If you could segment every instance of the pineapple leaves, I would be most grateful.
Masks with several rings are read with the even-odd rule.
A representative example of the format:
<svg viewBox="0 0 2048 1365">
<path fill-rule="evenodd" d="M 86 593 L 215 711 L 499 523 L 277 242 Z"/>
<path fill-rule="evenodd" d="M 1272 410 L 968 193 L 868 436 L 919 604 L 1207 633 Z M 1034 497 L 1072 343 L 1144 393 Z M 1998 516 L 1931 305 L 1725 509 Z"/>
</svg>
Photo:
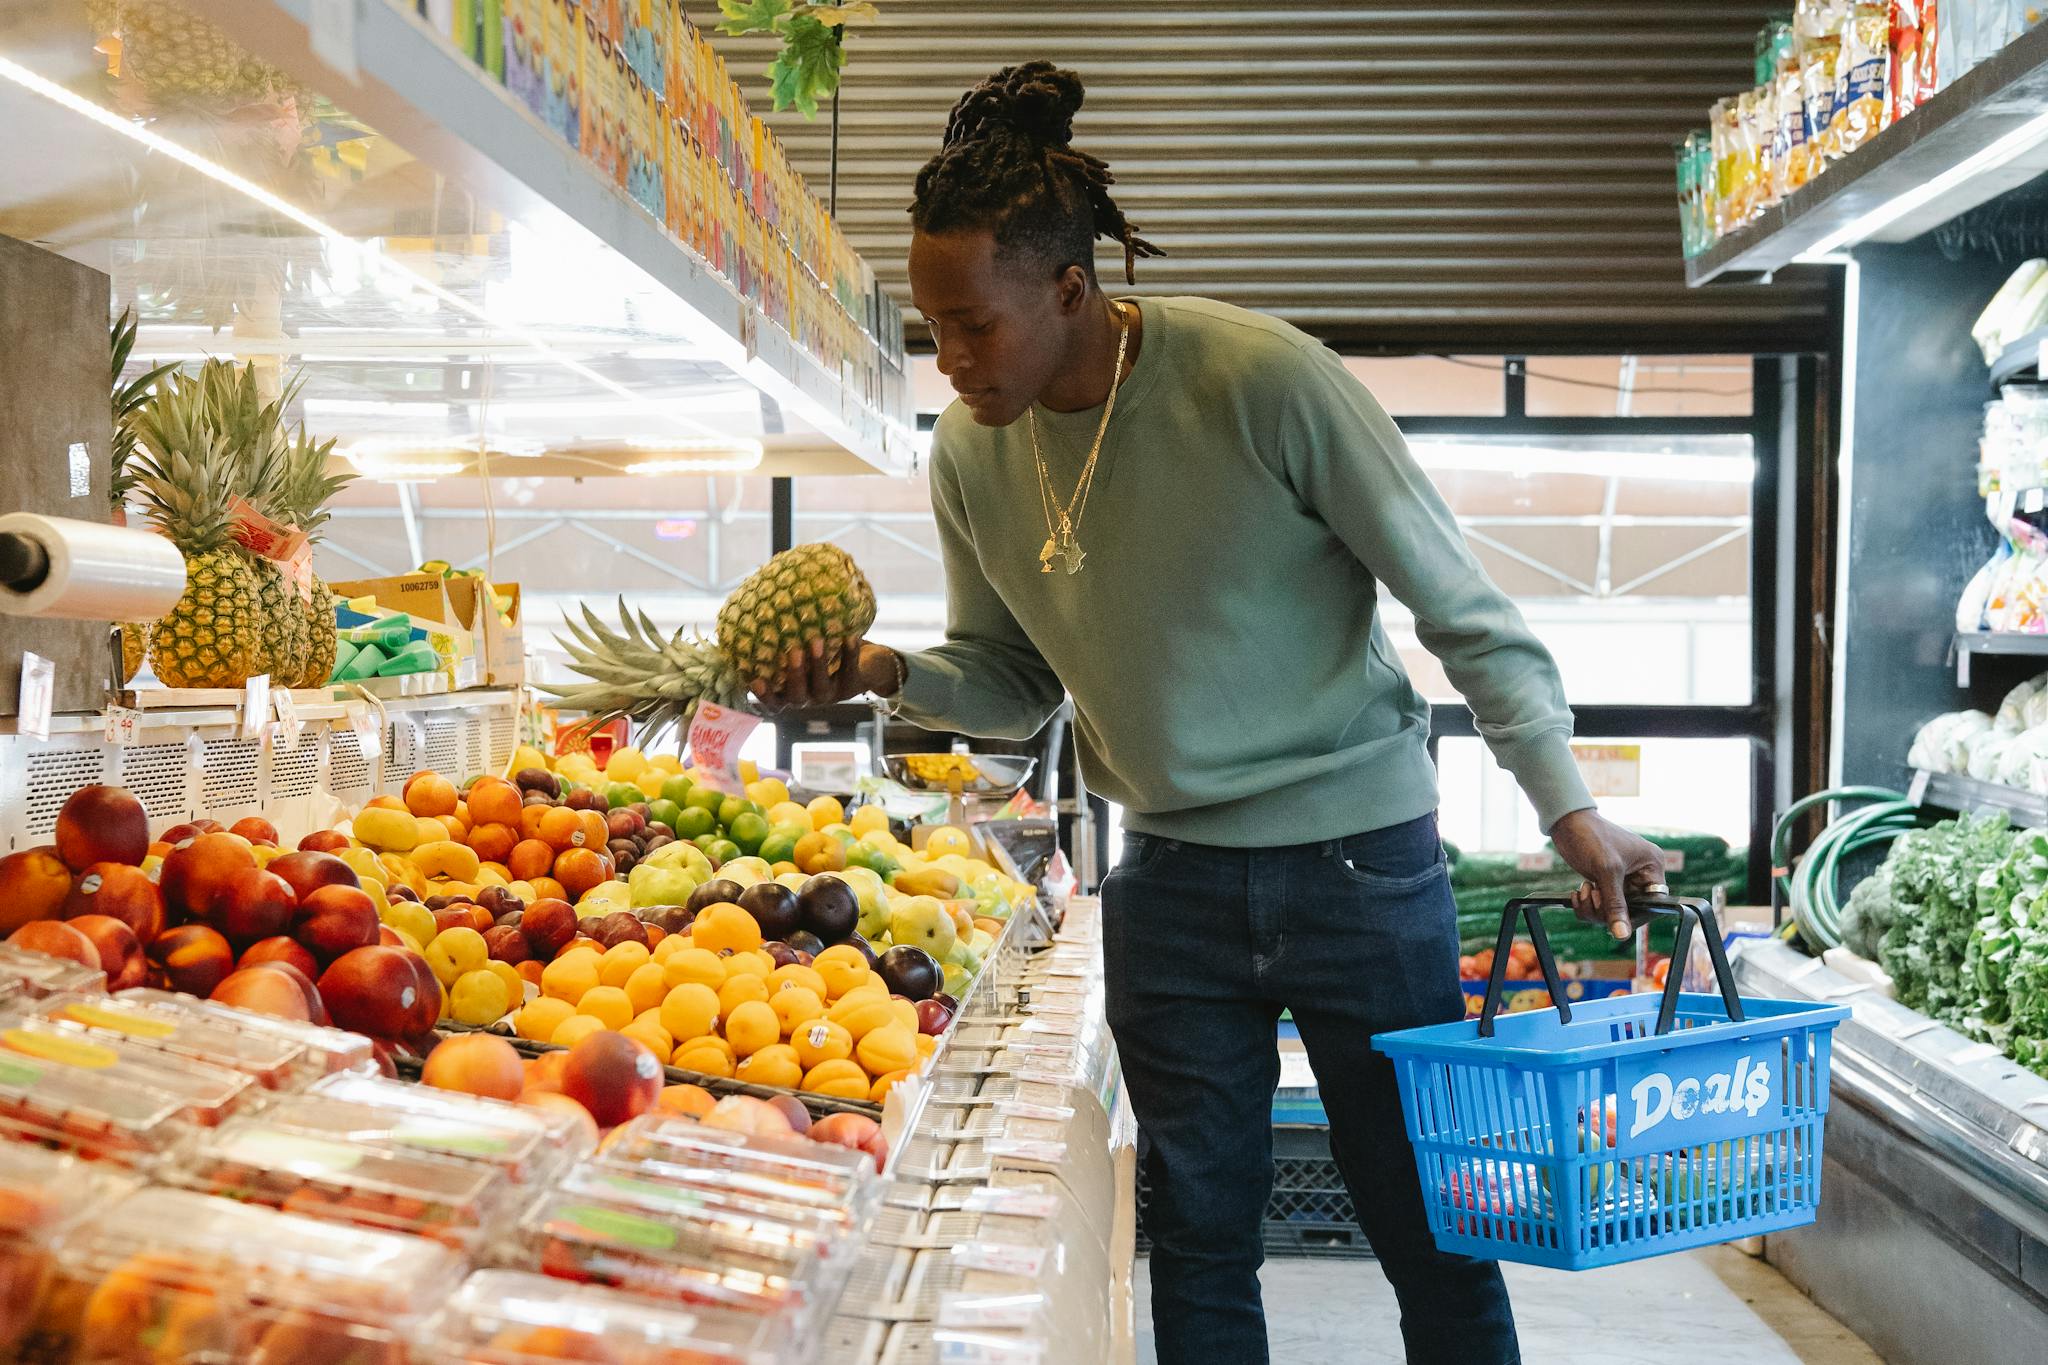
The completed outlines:
<svg viewBox="0 0 2048 1365">
<path fill-rule="evenodd" d="M 870 0 L 848 0 L 844 3 L 793 4 L 791 0 L 720 0 L 721 31 L 729 35 L 769 34 L 781 37 L 783 44 L 767 71 L 775 110 L 797 109 L 807 118 L 815 117 L 819 103 L 836 94 L 846 59 L 842 36 L 847 25 L 877 21 L 880 12 Z"/>
</svg>

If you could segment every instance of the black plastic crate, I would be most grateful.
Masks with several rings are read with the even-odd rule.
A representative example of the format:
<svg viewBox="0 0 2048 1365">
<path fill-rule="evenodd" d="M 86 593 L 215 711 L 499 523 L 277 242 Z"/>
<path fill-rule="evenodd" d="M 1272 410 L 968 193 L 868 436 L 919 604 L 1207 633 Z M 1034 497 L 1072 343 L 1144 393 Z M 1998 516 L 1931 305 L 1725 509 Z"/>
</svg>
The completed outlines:
<svg viewBox="0 0 2048 1365">
<path fill-rule="evenodd" d="M 1355 1259 L 1372 1257 L 1370 1247 L 1356 1220 L 1352 1202 L 1330 1152 L 1326 1127 L 1275 1127 L 1273 1185 L 1263 1228 L 1266 1255 L 1273 1257 Z M 1147 1254 L 1151 1248 L 1144 1221 L 1149 1195 L 1145 1164 L 1141 1159 L 1136 1190 L 1138 1254 Z"/>
</svg>

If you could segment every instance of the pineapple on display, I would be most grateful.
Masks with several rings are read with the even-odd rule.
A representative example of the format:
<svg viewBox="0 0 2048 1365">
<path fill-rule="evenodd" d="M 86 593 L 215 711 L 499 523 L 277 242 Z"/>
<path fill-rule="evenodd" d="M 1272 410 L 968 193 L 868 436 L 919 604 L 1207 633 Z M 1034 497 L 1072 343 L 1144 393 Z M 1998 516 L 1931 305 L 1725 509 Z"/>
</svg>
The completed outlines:
<svg viewBox="0 0 2048 1365">
<path fill-rule="evenodd" d="M 256 619 L 262 602 L 253 557 L 235 541 L 229 490 L 237 461 L 218 435 L 201 435 L 192 441 L 158 445 L 145 428 L 146 453 L 139 453 L 132 462 L 138 494 L 152 523 L 176 545 L 186 560 L 187 586 L 176 605 L 149 628 L 149 658 L 157 677 L 170 687 L 237 687 L 258 671 Z"/>
<path fill-rule="evenodd" d="M 285 477 L 278 491 L 278 516 L 294 525 L 314 543 L 319 539 L 317 533 L 331 519 L 325 505 L 355 477 L 346 473 L 330 475 L 326 470 L 335 441 L 315 442 L 300 425 L 295 431 L 289 448 Z M 309 597 L 300 597 L 295 590 L 292 604 L 300 614 L 300 635 L 305 646 L 302 667 L 292 685 L 312 688 L 325 684 L 334 673 L 337 639 L 333 594 L 318 574 L 311 574 Z"/>
<path fill-rule="evenodd" d="M 732 706 L 743 700 L 752 679 L 780 683 L 787 654 L 822 640 L 827 655 L 834 658 L 871 628 L 875 614 L 874 591 L 851 557 L 841 548 L 823 543 L 802 545 L 774 556 L 728 597 L 718 612 L 715 642 L 686 638 L 680 629 L 665 642 L 651 620 L 620 603 L 621 632 L 612 631 L 586 606 L 584 623 L 566 622 L 572 639 L 565 641 L 575 669 L 593 681 L 570 688 L 551 688 L 563 707 L 588 712 L 594 725 L 624 714 L 653 732 L 686 725 L 701 700 Z"/>
</svg>

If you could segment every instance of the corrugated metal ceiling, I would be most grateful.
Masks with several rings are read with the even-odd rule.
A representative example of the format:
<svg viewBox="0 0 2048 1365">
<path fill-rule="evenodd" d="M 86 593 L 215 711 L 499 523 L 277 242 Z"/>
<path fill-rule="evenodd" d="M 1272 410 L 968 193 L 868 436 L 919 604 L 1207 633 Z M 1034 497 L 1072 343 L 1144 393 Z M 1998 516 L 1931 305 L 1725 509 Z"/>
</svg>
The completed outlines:
<svg viewBox="0 0 2048 1365">
<path fill-rule="evenodd" d="M 1142 291 L 1203 294 L 1276 313 L 1349 350 L 1744 350 L 1820 345 L 1827 297 L 1818 278 L 1687 291 L 1680 262 L 1670 145 L 1719 97 L 1750 83 L 1752 37 L 1772 5 L 1736 3 L 1637 4 L 1488 1 L 1451 5 L 1129 0 L 1089 7 L 1067 0 L 880 0 L 882 22 L 853 31 L 842 110 L 839 216 L 887 286 L 905 300 L 906 205 L 915 171 L 938 146 L 946 112 L 961 91 L 999 66 L 1042 56 L 1081 71 L 1090 93 L 1077 125 L 1076 144 L 1108 160 L 1119 177 L 1118 201 L 1169 257 L 1140 264 Z M 829 117 L 810 124 L 790 113 L 771 120 L 814 185 L 825 187 Z M 758 109 L 767 109 L 765 43 L 719 38 Z"/>
</svg>

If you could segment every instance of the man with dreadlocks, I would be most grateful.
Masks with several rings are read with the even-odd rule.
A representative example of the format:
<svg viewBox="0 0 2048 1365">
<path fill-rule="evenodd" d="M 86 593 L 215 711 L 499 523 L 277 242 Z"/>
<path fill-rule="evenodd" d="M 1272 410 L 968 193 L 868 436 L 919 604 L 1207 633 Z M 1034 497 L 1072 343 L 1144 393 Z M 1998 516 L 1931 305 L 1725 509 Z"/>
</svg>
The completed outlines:
<svg viewBox="0 0 2048 1365">
<path fill-rule="evenodd" d="M 1496 759 L 1519 779 L 1564 860 L 1586 880 L 1575 897 L 1579 914 L 1628 935 L 1627 887 L 1651 888 L 1662 874 L 1659 850 L 1597 814 L 1566 743 L 1573 725 L 1553 660 L 1477 564 L 1392 421 L 1330 351 L 1284 323 L 1199 298 L 1112 299 L 1093 267 L 1097 237 L 1122 245 L 1127 280 L 1138 258 L 1157 254 L 1112 202 L 1109 168 L 1069 141 L 1084 91 L 1076 75 L 1036 61 L 999 72 L 958 101 L 940 152 L 916 177 L 910 269 L 913 293 L 959 401 L 938 419 L 929 470 L 950 600 L 946 643 L 913 655 L 859 643 L 842 658 L 815 657 L 772 701 L 792 705 L 875 692 L 931 728 L 1018 739 L 1032 736 L 1070 693 L 1080 757 L 1091 787 L 1125 807 L 1125 853 L 1103 888 L 1108 1012 L 1129 1093 L 1149 1145 L 1151 1284 L 1159 1360 L 1241 1365 L 1268 1359 L 1257 1274 L 1271 1173 L 1270 1102 L 1279 1075 L 1274 1023 L 1290 1009 L 1318 1078 L 1335 1156 L 1374 1251 L 1397 1292 L 1410 1361 L 1503 1365 L 1518 1359 L 1514 1325 L 1497 1267 L 1439 1252 L 1431 1238 L 1390 1064 L 1368 1045 L 1375 1033 L 1462 1018 L 1455 911 L 1437 831 L 1427 708 L 1409 683 L 1375 610 L 1381 584 L 1413 610 L 1418 634 L 1468 700 Z"/>
</svg>

